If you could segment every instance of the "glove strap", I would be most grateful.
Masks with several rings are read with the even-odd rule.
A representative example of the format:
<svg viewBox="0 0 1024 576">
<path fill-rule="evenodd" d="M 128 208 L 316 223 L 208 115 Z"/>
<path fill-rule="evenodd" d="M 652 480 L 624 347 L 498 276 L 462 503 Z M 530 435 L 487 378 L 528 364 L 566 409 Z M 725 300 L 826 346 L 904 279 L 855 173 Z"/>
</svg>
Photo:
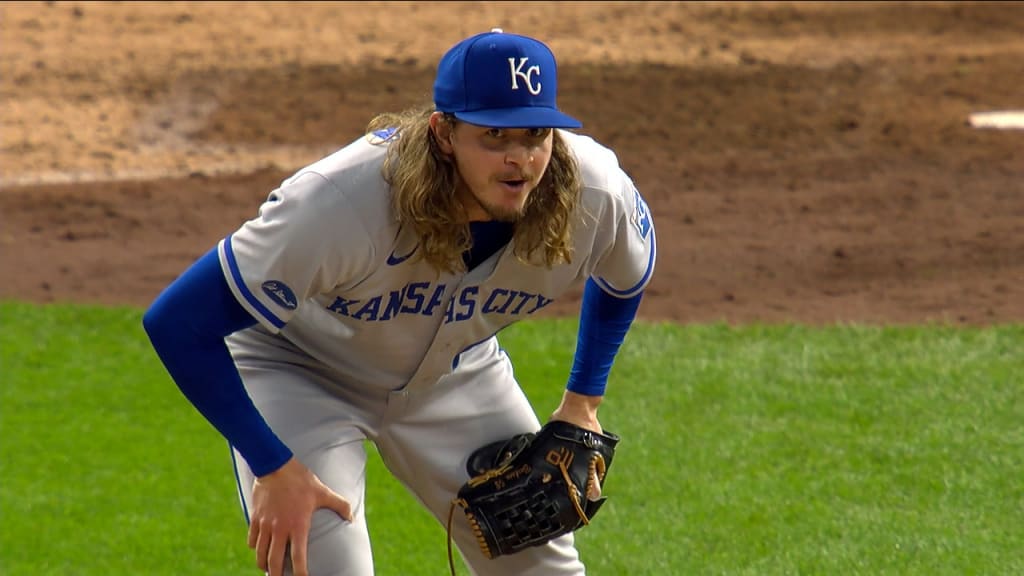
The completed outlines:
<svg viewBox="0 0 1024 576">
<path fill-rule="evenodd" d="M 460 503 L 460 499 L 457 498 L 452 500 L 450 507 L 447 523 L 447 552 L 450 571 L 451 576 L 456 576 L 456 572 L 453 555 L 452 544 L 452 527 L 454 512 L 457 505 L 465 505 L 464 501 Z"/>
<path fill-rule="evenodd" d="M 456 571 L 454 563 L 454 558 L 452 546 L 452 527 L 454 514 L 456 507 L 467 508 L 468 504 L 463 498 L 456 498 L 451 501 L 450 506 L 446 529 L 447 535 L 447 549 L 448 559 L 451 576 L 456 576 Z M 466 515 L 472 527 L 482 553 L 488 558 L 493 558 L 492 553 L 475 517 L 467 510 Z"/>
<path fill-rule="evenodd" d="M 584 511 L 580 501 L 579 491 L 571 479 L 564 459 L 559 461 L 558 467 L 561 471 L 567 487 L 567 493 L 579 517 L 584 525 L 589 525 L 589 519 Z"/>
</svg>

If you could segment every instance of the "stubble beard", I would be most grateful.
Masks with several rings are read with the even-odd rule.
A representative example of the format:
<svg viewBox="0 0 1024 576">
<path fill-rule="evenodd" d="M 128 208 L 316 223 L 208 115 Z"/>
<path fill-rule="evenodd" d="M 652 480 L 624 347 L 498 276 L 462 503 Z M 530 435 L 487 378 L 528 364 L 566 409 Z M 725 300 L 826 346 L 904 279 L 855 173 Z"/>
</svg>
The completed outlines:
<svg viewBox="0 0 1024 576">
<path fill-rule="evenodd" d="M 474 193 L 470 192 L 473 202 L 493 221 L 512 223 L 518 222 L 524 216 L 529 198 L 530 194 L 536 193 L 536 185 L 527 192 L 522 205 L 512 208 L 493 203 L 481 198 Z"/>
<path fill-rule="evenodd" d="M 525 211 L 525 204 L 519 208 L 511 209 L 504 207 L 489 205 L 479 201 L 480 206 L 484 211 L 493 221 L 497 221 L 509 223 L 514 223 L 518 221 L 522 218 Z"/>
</svg>

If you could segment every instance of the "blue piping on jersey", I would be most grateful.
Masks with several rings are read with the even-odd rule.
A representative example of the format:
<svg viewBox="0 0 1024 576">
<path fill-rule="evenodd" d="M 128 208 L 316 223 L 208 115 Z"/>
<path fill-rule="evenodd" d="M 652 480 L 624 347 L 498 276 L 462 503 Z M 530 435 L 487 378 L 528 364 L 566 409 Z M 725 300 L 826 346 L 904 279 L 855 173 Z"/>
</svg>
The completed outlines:
<svg viewBox="0 0 1024 576">
<path fill-rule="evenodd" d="M 481 340 L 471 344 L 466 347 L 461 351 L 453 357 L 452 366 L 451 370 L 455 370 L 459 364 L 461 355 L 471 349 L 489 340 L 494 337 L 496 333 L 495 333 Z"/>
<path fill-rule="evenodd" d="M 238 470 L 237 455 L 233 447 L 229 441 L 228 446 L 231 453 L 232 465 L 239 497 L 245 521 L 247 525 L 251 523 L 249 513 L 247 507 L 240 476 Z"/>
<path fill-rule="evenodd" d="M 656 251 L 656 241 L 654 233 L 652 229 L 651 234 L 651 248 L 646 272 L 637 284 L 625 290 L 618 290 L 614 288 L 602 278 L 598 277 L 593 277 L 597 284 L 606 292 L 612 295 L 625 298 L 631 297 L 647 283 L 653 271 Z"/>
<path fill-rule="evenodd" d="M 225 239 L 225 253 L 229 269 L 236 285 L 243 296 L 249 304 L 275 326 L 279 329 L 284 327 L 286 323 L 277 317 L 261 302 L 253 295 L 246 285 L 242 276 L 234 255 L 231 243 L 232 235 L 228 235 Z"/>
</svg>

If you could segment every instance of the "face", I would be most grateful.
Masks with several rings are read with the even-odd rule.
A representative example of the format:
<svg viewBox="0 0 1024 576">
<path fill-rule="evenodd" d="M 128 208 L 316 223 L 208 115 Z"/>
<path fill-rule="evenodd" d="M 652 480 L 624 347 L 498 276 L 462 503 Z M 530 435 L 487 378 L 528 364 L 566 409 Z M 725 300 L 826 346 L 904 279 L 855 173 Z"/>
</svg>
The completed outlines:
<svg viewBox="0 0 1024 576">
<path fill-rule="evenodd" d="M 452 126 L 442 121 L 440 112 L 430 119 L 442 151 L 453 157 L 462 183 L 456 192 L 466 209 L 471 221 L 495 220 L 513 222 L 521 217 L 530 194 L 537 187 L 549 163 L 552 151 L 553 131 L 549 128 L 509 129 L 491 128 L 459 122 Z"/>
</svg>

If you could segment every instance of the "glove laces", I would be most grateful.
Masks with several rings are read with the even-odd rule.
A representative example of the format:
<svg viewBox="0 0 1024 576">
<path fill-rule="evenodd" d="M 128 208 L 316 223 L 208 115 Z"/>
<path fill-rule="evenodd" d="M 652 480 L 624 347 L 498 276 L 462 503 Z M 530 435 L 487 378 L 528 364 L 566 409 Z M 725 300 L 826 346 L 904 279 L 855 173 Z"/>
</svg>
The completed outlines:
<svg viewBox="0 0 1024 576">
<path fill-rule="evenodd" d="M 589 525 L 589 520 L 580 501 L 580 491 L 569 475 L 568 466 L 572 459 L 559 459 L 557 465 L 565 482 L 568 496 L 573 505 L 575 510 L 583 525 Z M 461 498 L 456 498 L 451 501 L 446 528 L 448 561 L 451 576 L 457 576 L 455 567 L 452 543 L 453 539 L 452 530 L 454 512 L 457 506 L 465 508 L 468 502 Z M 590 492 L 590 482 L 595 478 L 602 479 L 605 472 L 605 466 L 604 459 L 599 456 L 591 461 L 586 489 Z M 477 486 L 502 474 L 508 470 L 509 466 L 498 468 L 490 470 L 469 480 L 470 486 Z M 469 519 L 472 525 L 482 552 L 489 558 L 493 557 L 485 539 L 475 519 L 471 515 Z M 600 476 L 595 476 L 593 472 L 597 472 Z"/>
</svg>

